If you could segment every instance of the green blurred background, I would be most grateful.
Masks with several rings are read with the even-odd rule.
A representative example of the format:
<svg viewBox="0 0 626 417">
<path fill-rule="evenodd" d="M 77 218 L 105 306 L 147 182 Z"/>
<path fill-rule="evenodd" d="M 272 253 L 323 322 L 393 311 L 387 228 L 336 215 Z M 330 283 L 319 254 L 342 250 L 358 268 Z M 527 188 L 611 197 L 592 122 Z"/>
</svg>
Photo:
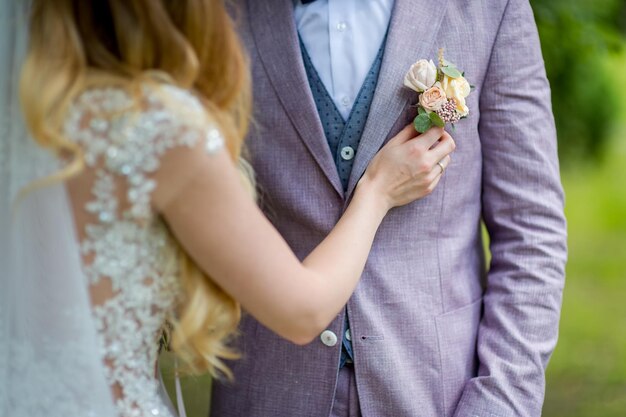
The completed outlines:
<svg viewBox="0 0 626 417">
<path fill-rule="evenodd" d="M 548 417 L 626 417 L 626 0 L 531 0 L 539 28 L 546 65 L 553 92 L 553 106 L 558 130 L 563 182 L 566 193 L 566 211 L 569 233 L 569 259 L 560 330 L 560 339 L 548 368 L 545 406 L 543 416 Z"/>
<path fill-rule="evenodd" d="M 626 0 L 531 0 L 539 28 L 546 65 L 553 92 L 553 105 L 558 131 L 563 183 L 566 191 L 566 211 L 569 227 L 569 257 L 559 342 L 548 368 L 544 417 L 626 417 Z M 183 380 L 188 417 L 207 416 L 209 379 L 204 377 Z M 166 370 L 167 381 L 172 373 Z"/>
</svg>

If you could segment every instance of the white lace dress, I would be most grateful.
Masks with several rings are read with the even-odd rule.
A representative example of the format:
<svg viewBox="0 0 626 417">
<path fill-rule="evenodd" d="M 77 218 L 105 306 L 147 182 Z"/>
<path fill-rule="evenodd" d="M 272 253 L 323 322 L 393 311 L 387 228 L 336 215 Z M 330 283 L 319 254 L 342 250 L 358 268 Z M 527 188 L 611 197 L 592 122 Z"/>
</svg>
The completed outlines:
<svg viewBox="0 0 626 417">
<path fill-rule="evenodd" d="M 180 292 L 177 273 L 176 249 L 164 223 L 151 205 L 151 194 L 156 187 L 154 176 L 159 171 L 161 158 L 176 147 L 197 147 L 201 142 L 206 153 L 214 153 L 223 147 L 221 132 L 211 127 L 199 101 L 188 92 L 169 86 L 143 88 L 138 97 L 118 88 L 102 88 L 87 90 L 78 97 L 69 111 L 65 125 L 65 136 L 83 148 L 86 170 L 68 186 L 81 248 L 85 275 L 87 279 L 105 372 L 119 415 L 124 417 L 139 416 L 171 416 L 171 412 L 162 399 L 160 383 L 155 374 L 159 338 L 162 327 L 175 308 Z"/>
</svg>

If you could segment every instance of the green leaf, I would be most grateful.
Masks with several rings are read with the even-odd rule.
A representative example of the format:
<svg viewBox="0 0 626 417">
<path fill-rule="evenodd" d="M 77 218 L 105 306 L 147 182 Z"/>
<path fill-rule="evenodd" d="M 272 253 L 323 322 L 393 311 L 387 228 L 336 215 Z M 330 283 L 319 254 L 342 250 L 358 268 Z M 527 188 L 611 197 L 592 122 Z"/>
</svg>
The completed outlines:
<svg viewBox="0 0 626 417">
<path fill-rule="evenodd" d="M 427 114 L 426 110 L 423 107 L 419 106 L 418 107 L 418 115 Z"/>
<path fill-rule="evenodd" d="M 448 67 L 443 67 L 441 68 L 442 72 L 452 78 L 458 78 L 462 76 L 461 72 L 455 67 L 454 67 L 446 66 Z"/>
<path fill-rule="evenodd" d="M 429 118 L 432 123 L 436 126 L 439 127 L 443 127 L 446 125 L 445 124 L 438 114 L 436 112 L 432 112 L 429 114 Z"/>
<path fill-rule="evenodd" d="M 414 127 L 417 132 L 422 133 L 426 132 L 431 126 L 432 128 L 432 122 L 428 114 L 424 113 L 419 115 L 414 119 Z"/>
</svg>

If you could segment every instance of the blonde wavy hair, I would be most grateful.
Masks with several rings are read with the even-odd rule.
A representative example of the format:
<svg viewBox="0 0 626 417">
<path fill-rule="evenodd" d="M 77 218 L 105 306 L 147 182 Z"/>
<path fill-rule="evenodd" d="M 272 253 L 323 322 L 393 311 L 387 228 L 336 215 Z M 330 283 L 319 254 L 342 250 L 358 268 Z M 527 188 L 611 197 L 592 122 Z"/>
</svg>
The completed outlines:
<svg viewBox="0 0 626 417">
<path fill-rule="evenodd" d="M 85 166 L 81 150 L 62 135 L 62 127 L 66 112 L 76 95 L 92 84 L 107 83 L 127 85 L 129 89 L 156 73 L 164 74 L 176 86 L 194 91 L 200 98 L 207 112 L 219 125 L 227 140 L 227 148 L 234 161 L 239 163 L 250 112 L 250 83 L 246 58 L 222 0 L 119 0 L 97 1 L 73 0 L 33 0 L 29 49 L 22 72 L 21 99 L 26 121 L 36 141 L 42 146 L 71 160 L 63 170 L 47 180 L 65 180 L 81 172 Z M 223 359 L 234 359 L 238 356 L 228 345 L 230 337 L 236 330 L 241 314 L 240 305 L 205 275 L 180 246 L 178 252 L 178 267 L 185 294 L 172 325 L 171 346 L 195 371 L 231 375 Z"/>
</svg>

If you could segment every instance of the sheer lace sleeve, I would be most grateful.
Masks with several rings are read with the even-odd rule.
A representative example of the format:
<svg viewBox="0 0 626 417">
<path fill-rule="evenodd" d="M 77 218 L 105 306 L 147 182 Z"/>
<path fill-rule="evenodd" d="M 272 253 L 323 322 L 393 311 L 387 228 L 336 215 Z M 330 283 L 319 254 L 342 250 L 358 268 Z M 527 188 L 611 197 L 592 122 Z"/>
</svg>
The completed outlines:
<svg viewBox="0 0 626 417">
<path fill-rule="evenodd" d="M 69 182 L 68 188 L 80 241 L 84 268 L 87 279 L 108 380 L 121 416 L 171 415 L 160 396 L 155 370 L 159 330 L 175 306 L 179 292 L 175 250 L 165 226 L 155 211 L 151 200 L 163 157 L 177 148 L 193 148 L 194 152 L 217 153 L 223 148 L 222 136 L 209 122 L 202 106 L 190 93 L 170 86 L 145 87 L 140 94 L 134 95 L 119 88 L 90 89 L 78 97 L 68 114 L 64 134 L 83 149 L 86 169 L 79 177 Z M 178 175 L 175 171 L 166 175 Z"/>
<path fill-rule="evenodd" d="M 90 168 L 99 168 L 100 176 L 113 175 L 126 180 L 127 198 L 130 205 L 125 216 L 144 220 L 151 217 L 150 194 L 156 185 L 151 177 L 160 167 L 160 160 L 166 152 L 176 147 L 196 147 L 201 143 L 208 153 L 213 153 L 223 148 L 223 140 L 220 132 L 209 124 L 204 110 L 199 101 L 188 92 L 169 86 L 162 86 L 158 90 L 145 88 L 139 100 L 123 90 L 114 88 L 91 90 L 82 94 L 75 104 L 66 125 L 66 134 L 83 147 L 86 165 Z M 110 198 L 106 204 L 89 204 L 88 211 L 100 211 L 102 222 L 114 217 Z"/>
</svg>

